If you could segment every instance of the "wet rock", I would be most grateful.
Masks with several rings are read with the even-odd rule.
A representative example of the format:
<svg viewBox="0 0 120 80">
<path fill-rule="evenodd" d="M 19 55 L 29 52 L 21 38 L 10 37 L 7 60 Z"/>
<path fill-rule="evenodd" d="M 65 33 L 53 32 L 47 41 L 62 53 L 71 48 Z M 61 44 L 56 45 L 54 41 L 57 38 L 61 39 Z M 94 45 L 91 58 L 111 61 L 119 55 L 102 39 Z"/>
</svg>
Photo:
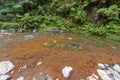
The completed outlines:
<svg viewBox="0 0 120 80">
<path fill-rule="evenodd" d="M 111 64 L 111 65 L 99 63 L 98 66 L 100 69 L 97 70 L 98 74 L 102 79 L 103 80 L 120 80 L 120 66 L 117 64 Z"/>
<path fill-rule="evenodd" d="M 53 80 L 51 76 L 47 75 L 42 73 L 43 74 L 40 73 L 39 75 L 35 76 L 34 76 L 33 80 Z"/>
<path fill-rule="evenodd" d="M 24 32 L 24 29 L 17 29 L 14 31 L 20 33 Z"/>
<path fill-rule="evenodd" d="M 106 64 L 98 63 L 98 67 L 101 69 L 105 69 L 110 65 Z"/>
<path fill-rule="evenodd" d="M 51 34 L 60 34 L 65 32 L 62 30 L 47 30 L 49 31 L 45 31 Z"/>
<path fill-rule="evenodd" d="M 98 80 L 99 78 L 97 75 L 93 74 L 91 76 L 87 77 L 87 80 Z"/>
<path fill-rule="evenodd" d="M 15 66 L 14 66 L 12 62 L 8 61 L 2 61 L 4 62 L 0 62 L 0 74 L 2 75 L 3 73 L 3 75 L 9 72 L 14 69 Z"/>
<path fill-rule="evenodd" d="M 51 76 L 47 75 L 45 80 L 53 80 Z"/>
<path fill-rule="evenodd" d="M 103 80 L 111 80 L 110 77 L 106 74 L 104 70 L 98 69 L 97 70 L 98 74 L 101 78 Z"/>
<path fill-rule="evenodd" d="M 0 80 L 7 80 L 11 77 L 9 75 L 0 75 Z"/>
<path fill-rule="evenodd" d="M 106 68 L 104 64 L 100 63 L 98 63 L 98 67 L 102 69 L 105 69 Z"/>
<path fill-rule="evenodd" d="M 82 49 L 82 48 L 79 44 L 69 43 L 65 46 L 67 46 L 74 49 Z"/>
<path fill-rule="evenodd" d="M 117 64 L 115 64 L 113 68 L 114 69 L 120 73 L 120 66 Z"/>
<path fill-rule="evenodd" d="M 115 80 L 120 80 L 120 74 L 116 71 L 113 69 L 109 67 L 108 66 L 108 70 L 112 73 Z"/>
<path fill-rule="evenodd" d="M 23 70 L 27 68 L 27 65 L 23 65 L 25 66 L 21 66 L 19 69 L 19 71 Z"/>
<path fill-rule="evenodd" d="M 8 30 L 0 30 L 0 35 L 10 35 L 14 32 Z"/>
<path fill-rule="evenodd" d="M 73 70 L 73 68 L 68 66 L 66 66 L 62 69 L 62 73 L 63 77 L 68 78 L 69 78 Z"/>
<path fill-rule="evenodd" d="M 18 78 L 16 79 L 18 80 L 24 80 L 24 77 L 20 77 Z"/>
<path fill-rule="evenodd" d="M 24 38 L 26 40 L 34 39 L 36 37 L 33 35 L 25 35 Z"/>
<path fill-rule="evenodd" d="M 32 32 L 34 33 L 37 32 L 37 26 L 35 26 Z"/>
</svg>

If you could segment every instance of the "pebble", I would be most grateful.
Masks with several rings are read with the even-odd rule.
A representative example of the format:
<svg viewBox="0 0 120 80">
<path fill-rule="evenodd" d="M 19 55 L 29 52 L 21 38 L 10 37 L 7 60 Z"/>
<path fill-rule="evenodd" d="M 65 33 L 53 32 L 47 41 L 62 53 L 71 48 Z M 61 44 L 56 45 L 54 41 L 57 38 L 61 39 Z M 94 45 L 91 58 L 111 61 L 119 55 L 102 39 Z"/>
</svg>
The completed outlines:
<svg viewBox="0 0 120 80">
<path fill-rule="evenodd" d="M 106 68 L 104 64 L 100 63 L 98 63 L 98 67 L 102 69 L 105 69 Z"/>
<path fill-rule="evenodd" d="M 24 77 L 20 77 L 18 78 L 16 79 L 18 80 L 24 80 Z"/>
<path fill-rule="evenodd" d="M 72 40 L 71 36 L 70 38 L 69 36 L 68 40 Z"/>
<path fill-rule="evenodd" d="M 87 80 L 98 80 L 99 78 L 97 75 L 93 74 L 91 76 L 87 77 Z"/>
<path fill-rule="evenodd" d="M 48 43 L 44 43 L 44 45 L 48 45 Z"/>
<path fill-rule="evenodd" d="M 68 78 L 71 74 L 73 70 L 73 68 L 69 66 L 65 66 L 62 70 L 63 77 Z"/>
<path fill-rule="evenodd" d="M 46 79 L 44 80 L 53 80 L 51 76 L 47 75 L 46 74 Z"/>
<path fill-rule="evenodd" d="M 60 80 L 58 78 L 55 80 Z"/>
<path fill-rule="evenodd" d="M 13 71 L 9 72 L 12 74 L 15 72 Z"/>
<path fill-rule="evenodd" d="M 38 66 L 42 64 L 42 62 L 38 62 L 37 65 Z"/>
<path fill-rule="evenodd" d="M 27 65 L 23 65 L 25 66 L 21 66 L 19 69 L 19 71 L 23 70 L 27 68 Z"/>
</svg>

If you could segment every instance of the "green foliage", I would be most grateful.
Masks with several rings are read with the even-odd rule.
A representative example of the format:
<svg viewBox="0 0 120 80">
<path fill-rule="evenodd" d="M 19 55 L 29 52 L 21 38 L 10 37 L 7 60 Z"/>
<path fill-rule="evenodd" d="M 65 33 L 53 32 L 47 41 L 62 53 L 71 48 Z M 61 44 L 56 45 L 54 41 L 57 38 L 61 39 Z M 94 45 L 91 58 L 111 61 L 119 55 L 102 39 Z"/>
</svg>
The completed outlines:
<svg viewBox="0 0 120 80">
<path fill-rule="evenodd" d="M 86 19 L 86 14 L 84 10 L 80 8 L 80 5 L 79 8 L 75 9 L 76 8 L 71 8 L 71 11 L 70 16 L 74 18 L 74 19 L 76 23 L 79 19 L 80 20 L 82 24 Z"/>
<path fill-rule="evenodd" d="M 120 25 L 117 25 L 111 22 L 112 23 L 110 23 L 105 26 L 106 27 L 106 31 L 107 29 L 109 33 L 120 34 Z"/>
<path fill-rule="evenodd" d="M 120 11 L 119 4 L 115 3 L 108 3 L 112 5 L 109 5 L 106 3 L 110 1 L 105 0 L 101 0 L 98 4 L 97 1 L 99 0 L 7 0 L 3 1 L 4 0 L 0 1 L 0 22 L 1 20 L 0 26 L 4 28 L 22 28 L 25 30 L 32 30 L 36 25 L 39 30 L 48 29 L 62 29 L 66 31 L 77 32 L 83 31 L 88 32 L 92 34 L 100 35 L 105 35 L 108 33 L 120 35 L 120 23 L 119 17 Z M 99 22 L 99 24 L 98 24 L 93 21 L 95 14 L 98 14 L 96 22 Z M 99 9 L 94 11 L 93 8 L 97 9 L 99 7 Z M 100 4 L 104 5 L 102 7 L 98 5 L 102 5 Z"/>
<path fill-rule="evenodd" d="M 111 5 L 110 7 L 106 8 L 101 8 L 96 12 L 102 15 L 103 16 L 105 16 L 109 19 L 117 19 L 118 21 L 118 16 L 120 9 L 118 6 L 119 5 Z"/>
<path fill-rule="evenodd" d="M 1 28 L 6 29 L 15 29 L 19 27 L 20 25 L 20 23 L 16 23 L 8 22 L 0 22 L 0 24 Z"/>
<path fill-rule="evenodd" d="M 100 26 L 102 27 L 96 27 L 96 25 L 92 23 L 86 23 L 88 24 L 84 24 L 81 28 L 80 26 L 79 29 L 90 33 L 93 34 L 100 35 L 101 36 L 106 34 L 107 32 L 106 27 Z"/>
<path fill-rule="evenodd" d="M 31 16 L 29 15 L 31 14 L 28 13 L 24 14 L 24 15 L 20 20 L 19 18 L 20 26 L 20 27 L 26 30 L 28 29 L 29 31 L 30 28 L 34 28 L 34 27 L 39 25 L 39 20 L 41 16 Z"/>
<path fill-rule="evenodd" d="M 12 7 L 15 12 L 21 12 L 23 8 L 21 4 L 17 4 Z"/>
</svg>

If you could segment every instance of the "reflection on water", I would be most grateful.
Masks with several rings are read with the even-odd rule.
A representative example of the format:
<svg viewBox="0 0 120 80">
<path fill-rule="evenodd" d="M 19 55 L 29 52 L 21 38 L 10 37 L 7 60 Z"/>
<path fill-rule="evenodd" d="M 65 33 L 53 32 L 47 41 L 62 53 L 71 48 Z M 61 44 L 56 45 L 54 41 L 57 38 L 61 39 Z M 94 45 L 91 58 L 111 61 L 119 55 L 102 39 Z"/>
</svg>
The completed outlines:
<svg viewBox="0 0 120 80">
<path fill-rule="evenodd" d="M 9 45 L 9 42 L 20 42 L 18 41 L 22 42 L 21 41 L 25 42 L 23 41 L 33 40 L 37 39 L 41 37 L 45 37 L 48 36 L 48 37 L 52 35 L 58 36 L 62 38 L 63 38 L 65 37 L 67 39 L 66 37 L 68 37 L 70 43 L 64 41 L 64 43 L 54 42 L 50 42 L 48 43 L 50 47 L 54 46 L 61 47 L 67 46 L 73 48 L 82 48 L 81 44 L 82 45 L 85 45 L 89 43 L 93 43 L 93 45 L 88 45 L 89 49 L 91 49 L 91 50 L 96 48 L 99 47 L 103 47 L 107 46 L 112 48 L 115 49 L 120 50 L 120 42 L 112 41 L 114 40 L 109 40 L 103 37 L 95 36 L 86 35 L 78 34 L 70 34 L 72 33 L 68 34 L 64 33 L 60 34 L 52 34 L 49 32 L 42 32 L 38 33 L 15 33 L 15 34 L 2 37 L 1 36 L 0 44 L 0 48 L 6 48 L 11 46 L 13 45 Z M 53 38 L 54 40 L 54 37 Z M 72 39 L 69 39 L 70 38 Z"/>
</svg>

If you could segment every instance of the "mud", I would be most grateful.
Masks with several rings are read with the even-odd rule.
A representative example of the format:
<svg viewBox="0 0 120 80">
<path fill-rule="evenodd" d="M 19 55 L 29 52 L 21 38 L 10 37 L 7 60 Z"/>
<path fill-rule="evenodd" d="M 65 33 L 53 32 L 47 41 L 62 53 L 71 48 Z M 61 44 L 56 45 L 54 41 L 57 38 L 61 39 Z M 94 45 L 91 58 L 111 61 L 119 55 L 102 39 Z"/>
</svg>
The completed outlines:
<svg viewBox="0 0 120 80">
<path fill-rule="evenodd" d="M 90 36 L 78 34 L 53 34 L 33 33 L 35 34 L 29 33 L 23 33 L 19 34 L 15 34 L 10 36 L 1 37 L 0 48 L 0 61 L 4 61 L 9 60 L 13 62 L 16 66 L 13 73 L 9 73 L 12 77 L 12 79 L 10 80 L 13 80 L 21 76 L 25 76 L 25 80 L 33 80 L 33 77 L 38 75 L 41 73 L 50 75 L 54 80 L 57 78 L 60 80 L 66 80 L 62 75 L 61 71 L 64 66 L 69 66 L 73 67 L 73 72 L 69 79 L 70 80 L 74 80 L 87 79 L 85 78 L 93 73 L 97 74 L 96 71 L 96 70 L 98 67 L 97 63 L 103 63 L 112 64 L 119 63 L 120 61 L 120 43 L 115 41 L 107 40 L 104 38 L 96 36 Z M 65 46 L 60 47 L 58 46 L 62 44 L 58 44 L 61 43 L 64 45 L 71 43 L 72 44 L 78 44 L 83 47 L 80 49 L 72 49 L 72 47 L 69 48 Z M 26 39 L 23 37 L 27 35 L 33 35 L 34 37 Z M 27 65 L 26 69 L 19 70 L 21 66 L 24 66 Z M 42 64 L 38 65 L 37 64 L 38 62 L 42 62 Z M 70 37 L 73 38 L 69 40 Z M 46 43 L 47 45 L 44 44 Z M 52 47 L 51 45 L 52 43 Z M 57 47 L 56 45 L 57 43 Z"/>
</svg>

